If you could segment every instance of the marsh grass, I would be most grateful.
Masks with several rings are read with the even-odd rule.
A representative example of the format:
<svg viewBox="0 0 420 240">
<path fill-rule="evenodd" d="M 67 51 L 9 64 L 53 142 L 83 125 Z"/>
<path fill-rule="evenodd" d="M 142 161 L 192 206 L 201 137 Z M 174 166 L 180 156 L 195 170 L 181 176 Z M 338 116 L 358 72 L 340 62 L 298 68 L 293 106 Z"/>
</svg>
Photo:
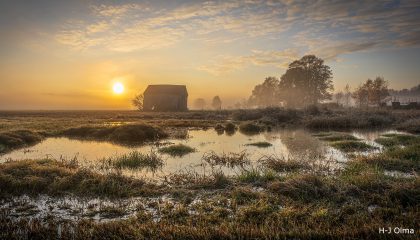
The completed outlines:
<svg viewBox="0 0 420 240">
<path fill-rule="evenodd" d="M 256 147 L 263 148 L 271 147 L 272 145 L 271 143 L 267 142 L 263 141 L 265 142 L 257 142 L 246 144 L 246 146 L 252 146 Z"/>
<path fill-rule="evenodd" d="M 165 147 L 160 148 L 157 150 L 161 153 L 167 154 L 174 157 L 181 157 L 188 154 L 196 151 L 196 149 L 186 145 L 182 144 L 176 144 L 178 145 L 173 145 Z"/>
<path fill-rule="evenodd" d="M 285 172 L 289 171 L 306 170 L 311 168 L 310 163 L 303 161 L 303 159 L 295 158 L 290 158 L 286 159 L 285 157 L 278 157 L 271 155 L 269 156 L 265 156 L 261 157 L 258 161 L 260 163 L 264 166 L 277 172 Z"/>
<path fill-rule="evenodd" d="M 191 189 L 215 189 L 224 188 L 229 185 L 231 181 L 222 171 L 216 170 L 213 171 L 209 174 L 201 174 L 195 171 L 188 170 L 184 170 L 179 172 L 170 174 L 165 177 L 165 182 L 171 185 L 180 186 L 184 186 Z"/>
<path fill-rule="evenodd" d="M 153 141 L 168 137 L 168 134 L 161 129 L 150 125 L 142 124 L 125 124 L 127 125 L 122 125 L 110 127 L 101 127 L 85 126 L 77 128 L 72 128 L 62 131 L 61 135 L 72 138 L 94 140 L 108 141 L 120 144 L 128 145 L 132 145 L 141 144 L 149 141 Z"/>
<path fill-rule="evenodd" d="M 377 147 L 372 146 L 364 142 L 363 142 L 356 140 L 345 140 L 343 141 L 337 141 L 330 143 L 331 146 L 344 152 L 352 152 L 365 151 L 377 149 Z"/>
<path fill-rule="evenodd" d="M 0 165 L 0 196 L 29 194 L 30 195 L 46 194 L 55 195 L 73 194 L 79 196 L 91 196 L 108 197 L 113 198 L 117 197 L 140 196 L 144 194 L 148 194 L 152 195 L 158 192 L 158 187 L 143 180 L 126 177 L 119 173 L 99 174 L 87 169 L 72 166 L 72 168 L 60 161 L 49 159 L 42 159 L 38 160 L 31 160 L 11 161 Z"/>
<path fill-rule="evenodd" d="M 261 168 L 257 167 L 253 167 L 249 169 L 243 169 L 236 177 L 239 182 L 250 183 L 257 185 L 265 184 L 266 183 L 272 181 L 277 178 L 276 177 L 276 173 L 269 169 Z"/>
<path fill-rule="evenodd" d="M 17 131 L 0 132 L 0 154 L 3 153 L 19 148 L 30 146 L 40 142 L 44 139 L 44 136 L 36 132 L 28 130 L 15 130 Z"/>
<path fill-rule="evenodd" d="M 333 142 L 338 141 L 345 141 L 350 140 L 355 141 L 359 140 L 359 139 L 352 135 L 348 134 L 342 134 L 344 133 L 338 134 L 338 133 L 336 134 L 329 135 L 327 136 L 323 136 L 319 137 L 320 140 L 325 141 Z"/>
<path fill-rule="evenodd" d="M 248 153 L 245 151 L 243 151 L 239 153 L 227 153 L 217 154 L 213 151 L 209 151 L 211 152 L 207 152 L 202 156 L 202 160 L 210 165 L 212 168 L 216 166 L 222 166 L 231 168 L 238 167 L 244 168 L 246 166 L 250 164 L 250 161 L 248 157 Z"/>
<path fill-rule="evenodd" d="M 102 162 L 107 163 L 119 169 L 129 169 L 133 170 L 138 169 L 142 169 L 146 168 L 152 171 L 155 171 L 162 168 L 164 164 L 164 160 L 158 156 L 157 152 L 151 151 L 148 155 L 137 151 L 134 151 L 129 153 L 113 157 L 105 158 L 107 159 L 102 159 Z"/>
<path fill-rule="evenodd" d="M 420 136 L 411 135 L 397 134 L 385 134 L 379 138 L 374 141 L 386 147 L 409 146 L 407 145 L 416 144 L 420 144 Z"/>
</svg>

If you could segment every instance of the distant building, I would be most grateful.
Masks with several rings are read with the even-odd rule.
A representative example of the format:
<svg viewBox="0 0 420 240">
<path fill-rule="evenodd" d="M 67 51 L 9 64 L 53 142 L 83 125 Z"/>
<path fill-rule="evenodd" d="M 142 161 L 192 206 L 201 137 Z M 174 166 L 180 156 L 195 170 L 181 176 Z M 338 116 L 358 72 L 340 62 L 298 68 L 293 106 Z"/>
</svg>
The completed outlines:
<svg viewBox="0 0 420 240">
<path fill-rule="evenodd" d="M 144 111 L 188 111 L 187 105 L 188 93 L 185 85 L 149 85 L 146 89 L 144 93 L 143 108 Z"/>
</svg>

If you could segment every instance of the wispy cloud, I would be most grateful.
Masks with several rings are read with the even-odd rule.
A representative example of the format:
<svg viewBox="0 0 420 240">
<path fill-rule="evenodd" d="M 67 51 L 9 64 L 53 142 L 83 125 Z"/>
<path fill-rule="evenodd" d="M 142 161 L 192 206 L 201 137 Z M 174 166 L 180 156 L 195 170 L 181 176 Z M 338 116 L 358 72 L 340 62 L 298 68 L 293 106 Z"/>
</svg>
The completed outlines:
<svg viewBox="0 0 420 240">
<path fill-rule="evenodd" d="M 219 56 L 214 59 L 208 64 L 198 67 L 198 70 L 205 71 L 211 74 L 216 75 L 220 75 L 234 70 L 241 69 L 249 65 L 258 65 L 256 66 L 270 65 L 275 67 L 284 68 L 293 60 L 299 57 L 299 52 L 294 49 L 288 49 L 281 51 L 269 51 L 253 50 L 252 54 L 243 56 Z"/>
<path fill-rule="evenodd" d="M 248 43 L 250 49 L 265 49 L 260 40 L 270 41 L 280 49 L 294 49 L 293 52 L 316 53 L 327 59 L 337 59 L 338 55 L 388 46 L 401 47 L 420 46 L 420 3 L 416 1 L 370 1 L 366 2 L 352 1 L 294 1 L 282 0 L 278 1 L 258 0 L 238 1 L 218 2 L 214 1 L 194 2 L 167 9 L 160 8 L 150 3 L 99 5 L 91 6 L 90 16 L 83 19 L 72 19 L 54 36 L 58 42 L 77 50 L 102 49 L 121 52 L 156 49 L 172 46 L 186 39 L 199 41 L 203 44 L 208 43 L 223 45 L 235 42 Z M 247 64 L 281 66 L 283 57 L 274 55 L 283 51 L 262 51 L 248 56 L 230 57 L 217 57 L 230 66 L 216 66 L 220 63 L 211 64 L 213 71 L 204 66 L 200 68 L 210 72 L 221 72 L 240 68 Z M 288 46 L 281 46 L 284 42 Z"/>
</svg>

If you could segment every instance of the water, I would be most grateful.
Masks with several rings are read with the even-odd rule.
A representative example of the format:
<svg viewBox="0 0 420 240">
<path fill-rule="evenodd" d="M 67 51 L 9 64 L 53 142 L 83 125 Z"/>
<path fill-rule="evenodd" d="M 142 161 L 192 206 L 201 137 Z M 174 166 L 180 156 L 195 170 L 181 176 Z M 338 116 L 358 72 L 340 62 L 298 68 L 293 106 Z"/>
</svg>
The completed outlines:
<svg viewBox="0 0 420 240">
<path fill-rule="evenodd" d="M 246 151 L 250 160 L 253 165 L 257 164 L 258 159 L 264 156 L 273 155 L 286 158 L 295 157 L 312 159 L 316 158 L 332 160 L 339 163 L 347 162 L 347 155 L 329 146 L 312 135 L 314 133 L 303 129 L 281 129 L 250 136 L 239 132 L 232 135 L 224 134 L 220 134 L 212 130 L 188 130 L 188 137 L 185 139 L 170 139 L 160 142 L 164 143 L 176 144 L 180 143 L 185 144 L 196 149 L 196 151 L 182 157 L 172 157 L 168 155 L 161 155 L 166 162 L 161 171 L 154 173 L 149 173 L 145 170 L 135 172 L 137 174 L 157 177 L 187 169 L 193 169 L 199 171 L 202 167 L 202 158 L 203 154 L 212 151 L 218 154 L 227 153 L 238 153 Z M 82 165 L 96 165 L 101 159 L 127 153 L 136 150 L 144 153 L 148 153 L 153 150 L 158 150 L 156 144 L 150 144 L 136 147 L 122 146 L 107 142 L 89 141 L 76 140 L 60 137 L 62 138 L 49 138 L 34 146 L 28 148 L 16 150 L 7 154 L 0 156 L 0 163 L 9 160 L 36 159 L 45 158 L 62 159 L 60 158 L 71 159 L 76 157 Z M 395 133 L 395 131 L 369 131 L 359 132 L 355 131 L 350 133 L 361 139 L 367 143 L 379 147 L 379 152 L 382 147 L 373 141 L 382 134 L 389 133 Z M 272 146 L 265 148 L 260 148 L 253 146 L 247 146 L 247 144 L 262 141 L 270 142 Z M 236 169 L 222 169 L 228 174 L 234 174 Z"/>
</svg>

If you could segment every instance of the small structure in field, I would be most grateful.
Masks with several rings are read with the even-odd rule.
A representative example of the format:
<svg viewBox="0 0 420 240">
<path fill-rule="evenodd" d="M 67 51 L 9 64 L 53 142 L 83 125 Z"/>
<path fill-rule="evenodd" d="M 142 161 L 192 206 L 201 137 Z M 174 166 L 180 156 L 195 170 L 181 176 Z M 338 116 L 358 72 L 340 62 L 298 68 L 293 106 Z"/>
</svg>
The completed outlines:
<svg viewBox="0 0 420 240">
<path fill-rule="evenodd" d="M 188 93 L 185 85 L 149 85 L 146 89 L 144 93 L 143 108 L 144 111 L 188 111 L 187 105 Z"/>
</svg>

